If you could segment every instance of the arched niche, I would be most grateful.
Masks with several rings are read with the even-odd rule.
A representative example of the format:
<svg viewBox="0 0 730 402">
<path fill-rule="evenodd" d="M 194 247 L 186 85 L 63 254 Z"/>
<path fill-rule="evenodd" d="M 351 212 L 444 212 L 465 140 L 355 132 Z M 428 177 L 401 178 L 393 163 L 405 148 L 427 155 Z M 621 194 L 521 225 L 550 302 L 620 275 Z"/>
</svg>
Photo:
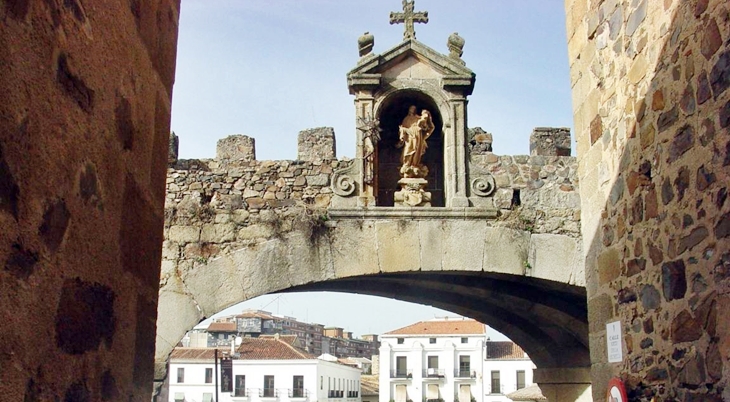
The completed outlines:
<svg viewBox="0 0 730 402">
<path fill-rule="evenodd" d="M 425 108 L 431 113 L 435 129 L 427 141 L 427 149 L 423 159 L 424 164 L 428 167 L 429 173 L 426 178 L 428 184 L 425 190 L 431 192 L 431 205 L 435 207 L 445 207 L 444 174 L 444 143 L 443 118 L 435 101 L 429 96 L 421 91 L 409 89 L 398 91 L 389 95 L 379 106 L 376 111 L 376 116 L 382 129 L 381 138 L 377 147 L 375 187 L 376 206 L 394 206 L 394 193 L 401 188 L 397 181 L 401 178 L 399 171 L 401 164 L 402 149 L 397 146 L 399 142 L 399 132 L 398 128 L 411 105 L 415 106 L 418 114 Z"/>
</svg>

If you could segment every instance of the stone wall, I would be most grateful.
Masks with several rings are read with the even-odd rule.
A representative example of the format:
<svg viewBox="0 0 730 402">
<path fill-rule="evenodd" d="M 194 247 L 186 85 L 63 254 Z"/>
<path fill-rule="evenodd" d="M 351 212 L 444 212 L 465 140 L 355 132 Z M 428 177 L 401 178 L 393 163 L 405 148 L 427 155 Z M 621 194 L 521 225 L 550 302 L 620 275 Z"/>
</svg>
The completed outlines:
<svg viewBox="0 0 730 402">
<path fill-rule="evenodd" d="M 0 2 L 0 94 L 0 307 L 0 399 L 21 401 L 54 400 L 77 401 L 148 400 L 151 391 L 163 219 L 164 187 L 179 2 L 172 0 L 130 1 L 42 1 L 13 0 Z"/>
<path fill-rule="evenodd" d="M 730 181 L 730 90 L 730 6 L 723 0 L 660 1 L 566 0 L 567 29 L 581 190 L 583 243 L 586 251 L 586 265 L 594 400 L 604 400 L 608 380 L 615 375 L 626 381 L 630 400 L 698 400 L 709 401 L 730 400 L 730 321 L 722 318 L 730 315 L 730 205 L 727 201 L 727 185 Z M 608 364 L 606 341 L 606 323 L 620 320 L 623 337 L 623 361 Z"/>
<path fill-rule="evenodd" d="M 540 155 L 501 156 L 491 152 L 491 135 L 478 128 L 470 130 L 477 139 L 481 136 L 482 140 L 471 140 L 469 154 L 469 172 L 473 195 L 478 194 L 477 183 L 489 181 L 487 185 L 489 199 L 476 200 L 489 202 L 500 211 L 498 222 L 512 222 L 539 233 L 553 233 L 566 234 L 576 237 L 580 236 L 580 200 L 577 176 L 577 161 L 575 157 L 570 157 L 570 135 L 568 129 L 536 129 L 539 135 L 531 137 L 531 145 L 540 150 Z M 565 144 L 566 136 L 568 144 L 567 151 L 554 144 Z"/>
</svg>

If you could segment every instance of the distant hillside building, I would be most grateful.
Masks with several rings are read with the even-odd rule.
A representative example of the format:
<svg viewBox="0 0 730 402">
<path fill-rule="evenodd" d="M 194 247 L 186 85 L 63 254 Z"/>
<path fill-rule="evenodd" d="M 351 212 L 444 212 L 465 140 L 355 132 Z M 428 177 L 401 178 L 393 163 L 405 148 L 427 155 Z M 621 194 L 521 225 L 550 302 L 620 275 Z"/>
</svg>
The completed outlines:
<svg viewBox="0 0 730 402">
<path fill-rule="evenodd" d="M 278 315 L 262 310 L 245 310 L 241 314 L 218 318 L 208 326 L 207 347 L 214 347 L 229 346 L 236 336 L 255 338 L 264 335 L 272 335 L 277 333 L 283 335 L 296 335 L 305 350 L 314 355 L 331 354 L 337 357 L 361 357 L 370 359 L 374 355 L 378 353 L 379 344 L 377 335 L 371 334 L 364 336 L 364 339 L 354 339 L 352 333 L 338 327 L 330 327 L 326 328 L 320 324 L 302 322 L 293 317 Z"/>
<path fill-rule="evenodd" d="M 219 392 L 219 402 L 313 402 L 334 399 L 345 402 L 361 402 L 360 389 L 360 370 L 349 366 L 320 359 L 296 346 L 298 341 L 296 336 L 268 336 L 264 335 L 257 338 L 245 338 L 231 361 L 231 392 Z M 216 348 L 175 348 L 170 357 L 169 402 L 195 401 L 210 402 L 214 400 L 216 381 L 214 358 Z M 223 380 L 220 364 L 217 378 L 219 390 Z M 230 352 L 230 348 L 219 348 L 219 356 Z"/>
<path fill-rule="evenodd" d="M 485 325 L 472 319 L 453 318 L 419 322 L 382 335 L 379 359 L 380 402 L 400 402 L 415 401 L 438 402 L 486 402 L 507 401 L 503 393 L 531 384 L 533 364 L 520 348 L 512 342 L 488 342 Z"/>
</svg>

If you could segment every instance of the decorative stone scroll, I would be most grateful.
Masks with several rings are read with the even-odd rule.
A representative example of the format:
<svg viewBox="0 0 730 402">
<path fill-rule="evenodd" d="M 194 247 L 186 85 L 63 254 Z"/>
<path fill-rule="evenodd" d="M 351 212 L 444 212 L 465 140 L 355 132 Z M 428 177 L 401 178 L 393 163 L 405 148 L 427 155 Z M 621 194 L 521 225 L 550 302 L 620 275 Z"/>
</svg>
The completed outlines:
<svg viewBox="0 0 730 402">
<path fill-rule="evenodd" d="M 331 186 L 333 193 L 342 197 L 348 197 L 353 195 L 357 188 L 357 182 L 356 178 L 359 174 L 359 170 L 356 164 L 352 160 L 349 166 L 341 169 L 335 170 L 332 175 Z"/>
<path fill-rule="evenodd" d="M 486 197 L 490 196 L 495 192 L 496 188 L 495 180 L 493 176 L 489 175 L 472 179 L 471 184 L 471 190 L 472 194 L 482 197 Z"/>
</svg>

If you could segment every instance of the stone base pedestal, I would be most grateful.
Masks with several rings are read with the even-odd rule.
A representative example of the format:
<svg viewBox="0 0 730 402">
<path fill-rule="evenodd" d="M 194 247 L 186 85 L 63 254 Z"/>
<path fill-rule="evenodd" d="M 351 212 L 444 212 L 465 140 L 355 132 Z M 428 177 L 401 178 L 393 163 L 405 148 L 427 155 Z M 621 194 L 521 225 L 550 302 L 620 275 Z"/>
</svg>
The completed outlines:
<svg viewBox="0 0 730 402">
<path fill-rule="evenodd" d="M 394 206 L 399 207 L 431 207 L 431 193 L 424 191 L 424 189 L 428 182 L 422 178 L 401 178 L 398 182 L 401 186 L 401 190 L 394 193 Z"/>
</svg>

